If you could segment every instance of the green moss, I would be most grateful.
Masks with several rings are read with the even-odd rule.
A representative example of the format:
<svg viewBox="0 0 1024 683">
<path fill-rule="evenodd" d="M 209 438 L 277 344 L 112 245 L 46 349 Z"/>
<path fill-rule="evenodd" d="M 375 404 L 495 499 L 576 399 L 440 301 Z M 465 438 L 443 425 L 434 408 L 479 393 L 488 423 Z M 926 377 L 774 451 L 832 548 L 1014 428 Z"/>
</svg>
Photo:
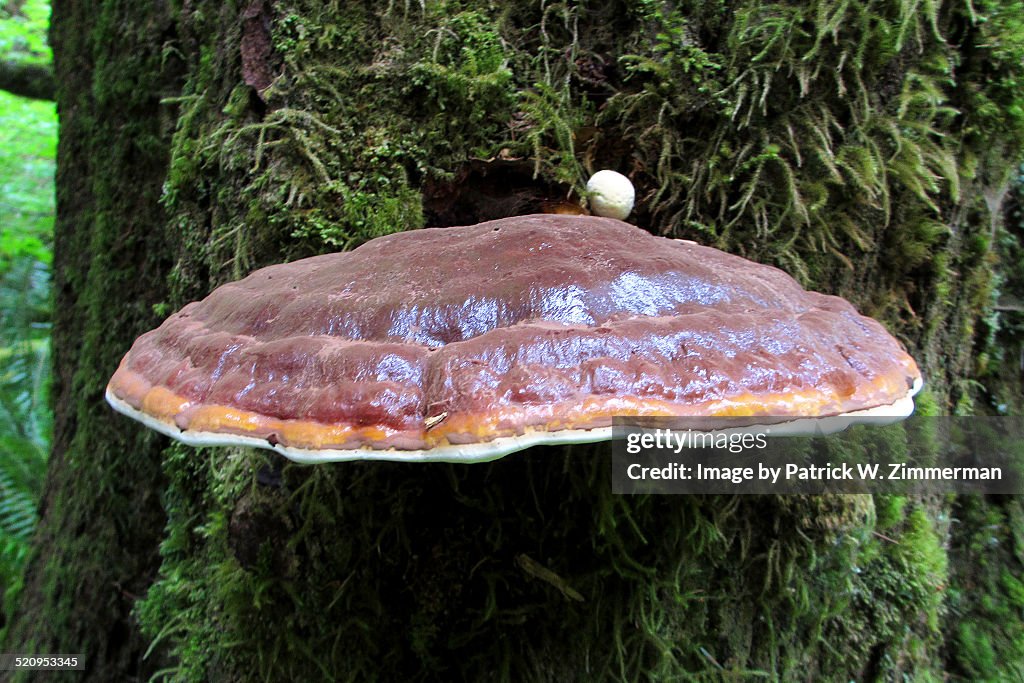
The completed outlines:
<svg viewBox="0 0 1024 683">
<path fill-rule="evenodd" d="M 168 460 L 170 533 L 163 547 L 164 575 L 141 606 L 140 617 L 153 637 L 172 650 L 181 680 L 220 678 L 257 663 L 261 679 L 331 676 L 339 680 L 476 678 L 487 670 L 506 680 L 570 678 L 582 670 L 594 679 L 659 680 L 668 675 L 818 677 L 882 675 L 932 671 L 944 573 L 940 536 L 921 506 L 889 505 L 884 536 L 874 535 L 876 508 L 870 496 L 780 497 L 622 497 L 611 494 L 607 455 L 581 448 L 567 456 L 551 448 L 476 467 L 438 466 L 416 470 L 387 463 L 310 468 L 280 465 L 272 456 L 251 451 L 204 451 L 204 457 L 178 446 Z M 538 564 L 583 599 L 578 601 L 525 567 Z"/>
<path fill-rule="evenodd" d="M 884 531 L 897 525 L 904 518 L 904 509 L 908 501 L 905 496 L 891 495 L 880 495 L 875 497 L 876 517 L 876 528 L 880 531 Z"/>
<path fill-rule="evenodd" d="M 282 74 L 262 93 L 220 86 L 215 75 L 237 67 L 236 50 L 214 31 L 199 52 L 183 96 L 165 204 L 189 237 L 174 274 L 178 300 L 265 263 L 356 244 L 386 232 L 422 227 L 446 188 L 497 157 L 526 162 L 538 187 L 581 191 L 587 173 L 603 166 L 630 172 L 642 198 L 635 221 L 656 232 L 693 237 L 784 267 L 807 284 L 845 294 L 917 347 L 931 391 L 919 399 L 923 413 L 945 413 L 950 382 L 970 365 L 970 341 L 979 310 L 991 297 L 983 238 L 958 212 L 989 219 L 975 192 L 995 158 L 960 133 L 975 90 L 967 76 L 989 68 L 954 51 L 944 32 L 969 42 L 988 34 L 979 18 L 933 4 L 836 3 L 638 4 L 622 11 L 561 3 L 505 8 L 462 2 L 335 8 L 296 0 L 275 5 L 269 28 Z M 283 469 L 266 455 L 176 452 L 167 461 L 170 521 L 162 575 L 139 610 L 148 634 L 172 655 L 179 679 L 217 678 L 256 668 L 260 678 L 476 678 L 486 670 L 499 680 L 620 679 L 727 676 L 938 679 L 946 563 L 943 506 L 897 496 L 800 498 L 621 498 L 610 495 L 605 461 L 544 451 L 474 468 L 439 466 L 412 471 L 388 464 Z M 934 450 L 934 435 L 865 430 L 834 453 L 855 460 L 879 451 L 897 459 Z M 992 111 L 976 124 L 986 130 L 1009 124 Z M 536 565 L 558 580 L 539 580 Z"/>
<path fill-rule="evenodd" d="M 1024 351 L 1024 313 L 1020 304 L 1024 301 L 1024 183 L 1018 169 L 1008 189 L 1007 219 L 1005 225 L 997 225 L 993 237 L 993 249 L 988 261 L 996 275 L 989 291 L 991 312 L 979 321 L 977 338 L 980 351 L 977 362 L 979 401 L 986 412 L 1002 415 L 1017 416 L 1024 414 L 1024 379 L 1017 370 L 1021 355 Z"/>
<path fill-rule="evenodd" d="M 948 600 L 950 613 L 954 616 L 946 625 L 951 671 L 974 680 L 1012 680 L 1024 675 L 1024 625 L 1021 620 L 1024 603 L 1021 578 L 1024 574 L 1024 548 L 1021 544 L 1020 531 L 1024 515 L 1019 498 L 1009 497 L 988 504 L 978 496 L 959 498 L 953 512 L 962 531 L 956 535 L 950 553 L 950 566 L 953 570 L 953 581 Z"/>
</svg>

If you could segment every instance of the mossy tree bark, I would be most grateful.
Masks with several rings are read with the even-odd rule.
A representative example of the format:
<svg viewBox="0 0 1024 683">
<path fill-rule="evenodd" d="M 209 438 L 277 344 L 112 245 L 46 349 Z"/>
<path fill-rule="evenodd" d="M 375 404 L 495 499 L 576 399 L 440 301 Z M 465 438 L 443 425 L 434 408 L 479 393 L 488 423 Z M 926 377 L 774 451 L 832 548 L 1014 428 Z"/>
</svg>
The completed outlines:
<svg viewBox="0 0 1024 683">
<path fill-rule="evenodd" d="M 180 90 L 181 73 L 163 60 L 161 36 L 174 34 L 174 19 L 165 9 L 100 2 L 71 3 L 53 2 L 53 31 L 61 129 L 58 151 L 54 284 L 55 291 L 53 393 L 56 406 L 54 444 L 40 511 L 42 517 L 21 603 L 10 627 L 6 646 L 23 653 L 87 653 L 92 680 L 123 680 L 127 672 L 144 671 L 139 662 L 147 644 L 130 617 L 137 597 L 144 595 L 159 566 L 158 545 L 166 518 L 159 500 L 165 481 L 159 464 L 163 441 L 132 429 L 109 414 L 101 399 L 109 365 L 141 328 L 157 321 L 151 305 L 161 299 L 174 257 L 166 213 L 159 203 L 175 120 L 159 100 Z"/>
<path fill-rule="evenodd" d="M 153 7 L 97 0 L 91 3 L 54 2 L 54 37 L 62 129 L 59 165 L 57 380 L 58 431 L 37 549 L 7 651 L 85 651 L 94 681 L 148 674 L 159 666 L 183 679 L 590 680 L 740 673 L 823 679 L 1001 673 L 1022 663 L 1020 618 L 990 610 L 963 590 L 979 573 L 948 563 L 947 546 L 969 568 L 985 557 L 984 585 L 999 600 L 1017 594 L 1023 547 L 1011 531 L 1020 503 L 972 501 L 952 542 L 947 502 L 893 498 L 627 498 L 610 495 L 607 460 L 591 451 L 540 450 L 474 467 L 355 464 L 312 468 L 291 466 L 264 452 L 173 447 L 105 409 L 102 388 L 134 336 L 180 305 L 258 266 L 356 244 L 386 232 L 532 212 L 578 193 L 588 171 L 608 166 L 630 174 L 640 193 L 636 223 L 654 232 L 691 238 L 781 266 L 813 288 L 845 295 L 904 339 L 924 366 L 932 410 L 969 410 L 983 323 L 993 300 L 993 239 L 1000 231 L 1000 204 L 1024 136 L 1013 92 L 1022 67 L 1012 2 L 956 7 L 875 2 L 565 3 L 248 1 L 238 4 L 201 0 Z M 971 539 L 995 519 L 1005 531 L 1001 552 L 985 554 Z M 947 597 L 978 624 L 967 633 L 947 617 Z"/>
</svg>

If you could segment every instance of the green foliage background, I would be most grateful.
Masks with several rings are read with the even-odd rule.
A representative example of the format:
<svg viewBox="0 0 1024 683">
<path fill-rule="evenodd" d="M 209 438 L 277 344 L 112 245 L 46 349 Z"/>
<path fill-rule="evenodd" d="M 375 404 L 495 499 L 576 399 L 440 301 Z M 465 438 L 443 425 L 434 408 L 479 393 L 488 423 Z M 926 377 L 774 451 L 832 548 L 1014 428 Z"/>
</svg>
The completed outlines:
<svg viewBox="0 0 1024 683">
<path fill-rule="evenodd" d="M 48 0 L 8 0 L 0 5 L 0 56 L 6 61 L 45 65 L 52 64 L 52 53 L 47 38 L 50 15 L 50 4 Z"/>
<path fill-rule="evenodd" d="M 29 100 L 0 90 L 0 591 L 2 612 L 9 612 L 18 596 L 30 539 L 37 521 L 36 503 L 41 491 L 52 430 L 52 418 L 48 395 L 51 305 L 50 280 L 54 210 L 54 178 L 57 132 L 55 103 Z M 50 4 L 35 1 L 24 4 L 16 14 L 0 8 L 0 59 L 49 63 L 51 56 L 46 40 Z"/>
</svg>

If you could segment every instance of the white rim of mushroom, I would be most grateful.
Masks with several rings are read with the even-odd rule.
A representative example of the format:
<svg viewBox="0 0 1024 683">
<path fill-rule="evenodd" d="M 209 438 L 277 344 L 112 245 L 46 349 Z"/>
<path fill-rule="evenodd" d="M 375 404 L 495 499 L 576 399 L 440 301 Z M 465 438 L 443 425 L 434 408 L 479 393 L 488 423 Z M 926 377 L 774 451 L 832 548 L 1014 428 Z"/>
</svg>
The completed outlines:
<svg viewBox="0 0 1024 683">
<path fill-rule="evenodd" d="M 242 435 L 184 430 L 137 410 L 108 390 L 105 399 L 116 410 L 143 423 L 148 427 L 191 446 L 248 446 L 274 450 L 297 463 L 308 464 L 362 460 L 412 462 L 476 463 L 495 460 L 517 451 L 539 445 L 583 444 L 612 440 L 613 428 L 609 426 L 587 429 L 570 429 L 551 432 L 527 429 L 522 435 L 496 438 L 490 441 L 465 444 L 452 444 L 421 450 L 373 449 L 304 449 L 269 443 L 266 439 Z M 924 385 L 919 377 L 905 396 L 891 404 L 825 417 L 797 417 L 783 422 L 717 430 L 710 433 L 763 433 L 774 437 L 824 435 L 838 433 L 857 423 L 886 424 L 897 422 L 911 415 L 914 410 L 914 397 Z"/>
</svg>

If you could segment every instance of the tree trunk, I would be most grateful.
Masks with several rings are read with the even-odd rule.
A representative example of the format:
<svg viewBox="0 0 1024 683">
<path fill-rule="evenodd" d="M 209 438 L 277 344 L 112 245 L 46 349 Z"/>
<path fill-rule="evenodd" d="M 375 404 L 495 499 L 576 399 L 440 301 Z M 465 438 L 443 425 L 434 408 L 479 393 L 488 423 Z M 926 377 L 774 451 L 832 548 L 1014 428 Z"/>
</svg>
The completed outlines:
<svg viewBox="0 0 1024 683">
<path fill-rule="evenodd" d="M 151 306 L 165 296 L 167 275 L 175 259 L 166 214 L 159 201 L 165 176 L 174 121 L 159 98 L 179 91 L 181 79 L 162 64 L 161 33 L 174 31 L 173 17 L 144 3 L 135 8 L 117 7 L 115 2 L 53 2 L 52 38 L 58 86 L 59 139 L 54 273 L 55 305 L 53 388 L 55 411 L 54 445 L 40 511 L 42 519 L 27 573 L 22 600 L 6 643 L 16 653 L 85 653 L 91 680 L 122 680 L 141 671 L 140 660 L 147 644 L 131 616 L 135 601 L 146 593 L 159 568 L 158 548 L 166 518 L 159 500 L 165 483 L 160 464 L 164 441 L 112 417 L 102 398 L 106 380 L 126 342 L 158 320 Z"/>
<path fill-rule="evenodd" d="M 998 602 L 1013 590 L 1001 577 L 1020 577 L 1019 501 L 960 501 L 966 522 L 950 538 L 949 502 L 881 497 L 624 497 L 611 495 L 606 451 L 542 448 L 477 466 L 356 463 L 302 468 L 263 451 L 173 447 L 103 405 L 103 386 L 134 338 L 180 305 L 260 266 L 353 245 L 391 231 L 460 224 L 523 213 L 578 195 L 589 171 L 611 167 L 632 176 L 640 201 L 632 221 L 653 232 L 699 240 L 783 268 L 812 288 L 844 295 L 905 340 L 928 377 L 927 410 L 969 409 L 978 327 L 992 299 L 991 242 L 1000 221 L 998 201 L 1024 137 L 1011 105 L 1022 57 L 996 39 L 1012 22 L 994 5 L 983 20 L 955 7 L 930 15 L 892 3 L 542 3 L 248 1 L 132 4 L 54 2 L 54 34 L 61 133 L 58 176 L 56 374 L 57 430 L 39 537 L 6 651 L 85 653 L 92 681 L 147 677 L 158 667 L 186 680 L 634 680 L 736 673 L 794 680 L 941 676 L 943 671 L 994 676 L 1022 664 L 1019 639 L 992 635 L 1021 633 L 1020 614 L 994 614 L 962 589 L 982 583 Z M 979 571 L 974 533 L 995 524 L 1003 543 Z M 946 618 L 952 601 L 978 624 L 969 634 Z"/>
</svg>

